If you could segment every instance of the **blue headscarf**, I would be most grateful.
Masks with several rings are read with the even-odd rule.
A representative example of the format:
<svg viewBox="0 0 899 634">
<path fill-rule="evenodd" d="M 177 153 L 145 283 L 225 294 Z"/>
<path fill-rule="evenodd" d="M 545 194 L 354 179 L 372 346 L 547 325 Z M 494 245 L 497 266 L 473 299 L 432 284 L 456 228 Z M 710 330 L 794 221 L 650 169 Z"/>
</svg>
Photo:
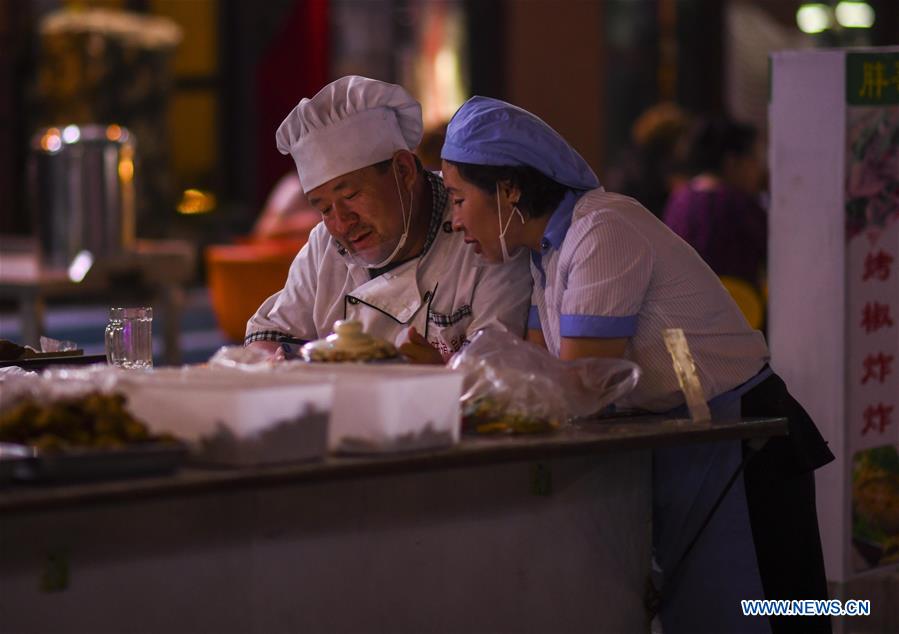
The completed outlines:
<svg viewBox="0 0 899 634">
<path fill-rule="evenodd" d="M 536 116 L 518 107 L 497 99 L 475 96 L 466 101 L 454 115 L 448 126 L 446 139 L 441 152 L 441 158 L 450 161 L 480 165 L 503 166 L 530 166 L 556 182 L 576 190 L 588 190 L 598 188 L 600 184 L 596 175 L 584 159 L 557 132 Z"/>
</svg>

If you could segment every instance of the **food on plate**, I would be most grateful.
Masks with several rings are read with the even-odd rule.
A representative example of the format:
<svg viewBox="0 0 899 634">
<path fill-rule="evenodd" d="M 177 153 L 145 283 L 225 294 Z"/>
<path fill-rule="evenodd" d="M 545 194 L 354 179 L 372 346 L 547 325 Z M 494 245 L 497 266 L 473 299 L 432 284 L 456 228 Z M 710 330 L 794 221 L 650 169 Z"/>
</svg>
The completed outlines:
<svg viewBox="0 0 899 634">
<path fill-rule="evenodd" d="M 323 339 L 307 343 L 301 350 L 301 354 L 306 361 L 315 362 L 367 362 L 394 359 L 398 357 L 398 351 L 393 344 L 363 332 L 361 324 L 357 321 L 343 320 L 334 323 L 334 333 Z"/>
<path fill-rule="evenodd" d="M 31 445 L 43 451 L 61 451 L 74 448 L 117 448 L 136 443 L 161 442 L 171 442 L 175 439 L 168 435 L 153 435 L 144 423 L 134 417 L 125 407 L 126 399 L 122 394 L 92 392 L 83 396 L 57 399 L 50 402 L 39 402 L 30 397 L 24 398 L 0 413 L 0 442 L 7 442 Z"/>
</svg>

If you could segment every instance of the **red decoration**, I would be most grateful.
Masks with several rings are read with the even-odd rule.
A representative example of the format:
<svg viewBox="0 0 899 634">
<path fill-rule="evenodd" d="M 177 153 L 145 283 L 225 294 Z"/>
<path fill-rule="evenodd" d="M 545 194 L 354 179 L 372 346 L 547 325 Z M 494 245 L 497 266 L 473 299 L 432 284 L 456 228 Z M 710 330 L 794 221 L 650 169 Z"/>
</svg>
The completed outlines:
<svg viewBox="0 0 899 634">
<path fill-rule="evenodd" d="M 895 407 L 878 402 L 878 406 L 868 406 L 864 412 L 864 426 L 862 432 L 862 436 L 866 435 L 870 431 L 876 431 L 880 434 L 883 434 L 886 427 L 892 423 L 890 415 Z"/>
<path fill-rule="evenodd" d="M 880 249 L 877 253 L 870 253 L 865 257 L 864 272 L 862 282 L 872 278 L 883 281 L 890 277 L 892 263 L 894 258 L 888 253 Z"/>
<path fill-rule="evenodd" d="M 860 325 L 864 328 L 866 333 L 870 333 L 884 327 L 892 327 L 894 324 L 890 314 L 890 305 L 884 304 L 874 301 L 875 302 L 867 302 L 863 310 L 863 317 Z"/>
<path fill-rule="evenodd" d="M 891 365 L 895 355 L 884 355 L 881 351 L 876 355 L 870 354 L 865 358 L 864 363 L 865 373 L 860 383 L 865 384 L 870 380 L 875 380 L 880 383 L 884 383 L 885 379 L 892 371 Z"/>
</svg>

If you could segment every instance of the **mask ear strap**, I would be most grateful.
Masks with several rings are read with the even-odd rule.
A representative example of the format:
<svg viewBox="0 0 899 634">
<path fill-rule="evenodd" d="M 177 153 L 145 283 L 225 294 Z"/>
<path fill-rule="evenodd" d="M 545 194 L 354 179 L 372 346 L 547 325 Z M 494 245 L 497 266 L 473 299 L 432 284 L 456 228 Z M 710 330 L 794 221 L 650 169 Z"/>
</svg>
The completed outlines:
<svg viewBox="0 0 899 634">
<path fill-rule="evenodd" d="M 501 203 L 500 198 L 499 181 L 496 184 L 496 196 L 497 210 L 498 224 L 500 231 L 500 238 L 504 235 L 505 231 L 504 230 L 501 212 Z"/>
<path fill-rule="evenodd" d="M 512 210 L 513 214 L 517 214 L 522 224 L 525 224 L 526 220 L 523 213 L 520 210 L 516 203 L 513 203 L 512 208 Z"/>
<path fill-rule="evenodd" d="M 501 205 L 500 198 L 499 181 L 496 184 L 496 194 L 497 206 L 498 222 L 500 229 L 500 237 L 504 236 L 515 214 L 517 214 L 522 224 L 525 224 L 526 220 L 523 214 L 518 207 L 516 202 L 512 204 L 512 212 L 509 218 L 503 226 L 503 223 L 501 213 Z"/>
<path fill-rule="evenodd" d="M 412 212 L 412 208 L 414 197 L 414 185 L 410 192 L 410 200 L 409 211 L 408 216 L 403 202 L 402 193 L 396 168 L 395 163 L 392 167 L 398 192 L 399 199 L 403 216 L 403 222 L 404 226 L 403 239 L 407 236 L 411 224 Z"/>
</svg>

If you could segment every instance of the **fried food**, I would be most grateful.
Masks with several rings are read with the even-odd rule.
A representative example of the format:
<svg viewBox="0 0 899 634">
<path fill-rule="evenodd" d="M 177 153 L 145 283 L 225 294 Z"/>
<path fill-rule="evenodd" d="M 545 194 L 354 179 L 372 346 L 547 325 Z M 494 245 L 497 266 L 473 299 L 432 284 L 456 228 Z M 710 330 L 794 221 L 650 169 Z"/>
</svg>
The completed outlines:
<svg viewBox="0 0 899 634">
<path fill-rule="evenodd" d="M 523 434 L 546 433 L 556 430 L 560 425 L 559 421 L 544 418 L 513 413 L 502 407 L 490 397 L 483 397 L 469 403 L 463 408 L 463 430 L 482 434 Z"/>
<path fill-rule="evenodd" d="M 137 443 L 174 441 L 169 435 L 152 435 L 144 423 L 135 418 L 125 407 L 126 397 L 119 393 L 108 394 L 93 392 L 82 397 L 61 399 L 46 403 L 39 403 L 30 398 L 23 399 L 0 414 L 0 441 L 32 445 L 43 451 L 62 451 L 74 448 L 117 448 Z"/>
</svg>

